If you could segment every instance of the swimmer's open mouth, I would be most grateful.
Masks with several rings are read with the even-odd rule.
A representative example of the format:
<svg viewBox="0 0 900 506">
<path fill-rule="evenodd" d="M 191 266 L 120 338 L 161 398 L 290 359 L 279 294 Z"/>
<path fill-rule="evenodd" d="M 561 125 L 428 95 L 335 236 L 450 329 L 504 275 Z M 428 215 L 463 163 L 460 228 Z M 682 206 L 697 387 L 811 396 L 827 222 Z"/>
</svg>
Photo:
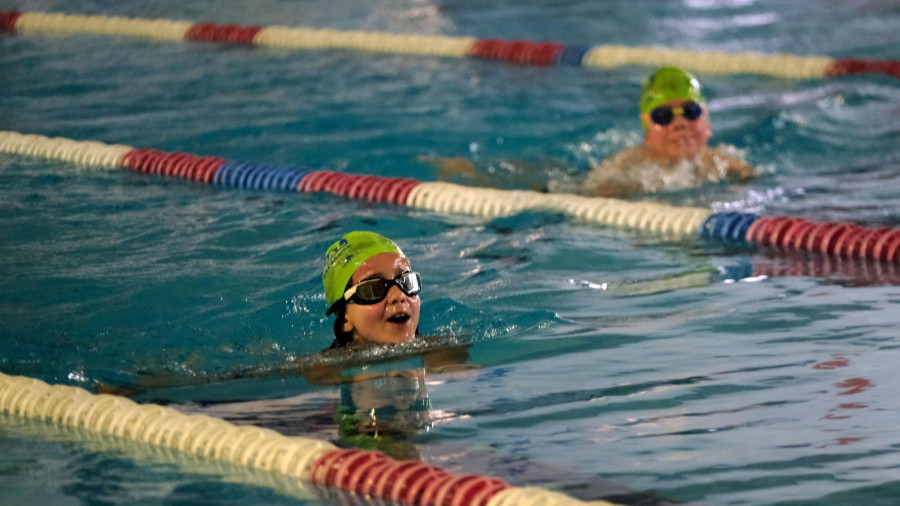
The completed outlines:
<svg viewBox="0 0 900 506">
<path fill-rule="evenodd" d="M 405 324 L 406 322 L 410 320 L 411 316 L 404 312 L 401 312 L 391 316 L 387 321 L 391 323 L 401 324 Z"/>
</svg>

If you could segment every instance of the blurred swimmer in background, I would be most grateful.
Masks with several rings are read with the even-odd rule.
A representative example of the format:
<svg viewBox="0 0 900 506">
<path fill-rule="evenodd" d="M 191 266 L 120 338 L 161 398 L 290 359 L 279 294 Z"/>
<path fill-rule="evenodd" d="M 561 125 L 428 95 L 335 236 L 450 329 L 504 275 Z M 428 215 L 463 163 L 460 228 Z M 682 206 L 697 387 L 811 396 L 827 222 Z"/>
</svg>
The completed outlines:
<svg viewBox="0 0 900 506">
<path fill-rule="evenodd" d="M 756 177 L 756 170 L 727 147 L 709 147 L 708 142 L 712 134 L 708 109 L 700 84 L 694 76 L 676 67 L 664 67 L 652 74 L 643 84 L 639 103 L 641 120 L 645 133 L 644 144 L 627 148 L 611 156 L 598 165 L 592 167 L 585 180 L 581 193 L 592 196 L 612 197 L 694 187 L 723 180 L 742 181 Z"/>
<path fill-rule="evenodd" d="M 729 146 L 708 147 L 708 142 L 712 134 L 709 118 L 709 111 L 698 80 L 694 76 L 679 68 L 663 66 L 644 81 L 639 101 L 640 119 L 644 129 L 644 143 L 626 148 L 591 167 L 583 182 L 577 186 L 556 181 L 531 181 L 527 184 L 532 190 L 575 193 L 588 196 L 617 197 L 635 196 L 690 188 L 725 180 L 743 181 L 757 177 L 755 168 L 740 158 L 736 148 Z M 473 161 L 465 158 L 444 158 L 420 157 L 420 161 L 428 161 L 438 169 L 440 179 L 451 179 L 460 176 L 479 185 L 490 186 L 492 181 L 477 170 Z M 545 173 L 543 165 L 550 167 L 564 165 L 562 161 L 541 164 L 503 161 L 500 165 L 510 168 L 526 180 Z"/>
</svg>

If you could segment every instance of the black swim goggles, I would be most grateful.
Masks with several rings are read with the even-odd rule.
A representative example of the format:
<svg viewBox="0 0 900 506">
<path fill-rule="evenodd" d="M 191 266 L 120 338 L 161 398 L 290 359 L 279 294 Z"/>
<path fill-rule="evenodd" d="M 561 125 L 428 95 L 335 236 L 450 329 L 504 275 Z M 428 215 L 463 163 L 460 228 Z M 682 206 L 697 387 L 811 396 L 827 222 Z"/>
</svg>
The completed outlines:
<svg viewBox="0 0 900 506">
<path fill-rule="evenodd" d="M 696 120 L 702 116 L 703 112 L 703 107 L 698 103 L 694 101 L 687 101 L 679 107 L 674 107 L 667 105 L 658 106 L 651 111 L 650 116 L 651 120 L 656 124 L 663 126 L 667 126 L 674 121 L 676 115 L 680 115 L 690 121 Z"/>
<path fill-rule="evenodd" d="M 329 309 L 327 315 L 337 311 L 337 306 L 342 302 L 353 302 L 362 305 L 369 305 L 378 303 L 385 299 L 391 287 L 395 285 L 405 294 L 412 297 L 418 295 L 421 290 L 422 283 L 420 273 L 413 271 L 407 271 L 390 280 L 378 278 L 364 280 L 352 286 L 344 292 L 342 299 L 339 300 Z"/>
</svg>

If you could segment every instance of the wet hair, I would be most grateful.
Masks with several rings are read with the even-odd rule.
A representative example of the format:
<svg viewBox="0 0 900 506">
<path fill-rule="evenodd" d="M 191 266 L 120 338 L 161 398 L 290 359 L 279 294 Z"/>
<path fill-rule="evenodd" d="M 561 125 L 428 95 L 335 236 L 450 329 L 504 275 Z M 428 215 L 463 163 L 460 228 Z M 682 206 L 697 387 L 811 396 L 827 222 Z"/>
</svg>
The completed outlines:
<svg viewBox="0 0 900 506">
<path fill-rule="evenodd" d="M 335 318 L 333 328 L 335 338 L 328 349 L 334 349 L 343 347 L 349 345 L 353 340 L 353 335 L 352 331 L 348 332 L 343 330 L 343 324 L 346 318 L 347 301 L 342 298 L 333 304 Z M 346 284 L 345 291 L 353 286 L 352 277 Z"/>
<path fill-rule="evenodd" d="M 334 326 L 333 326 L 335 338 L 334 340 L 328 349 L 332 349 L 341 348 L 350 344 L 353 340 L 353 333 L 344 331 L 343 328 L 343 323 L 346 317 L 346 305 L 342 304 L 335 314 Z"/>
</svg>

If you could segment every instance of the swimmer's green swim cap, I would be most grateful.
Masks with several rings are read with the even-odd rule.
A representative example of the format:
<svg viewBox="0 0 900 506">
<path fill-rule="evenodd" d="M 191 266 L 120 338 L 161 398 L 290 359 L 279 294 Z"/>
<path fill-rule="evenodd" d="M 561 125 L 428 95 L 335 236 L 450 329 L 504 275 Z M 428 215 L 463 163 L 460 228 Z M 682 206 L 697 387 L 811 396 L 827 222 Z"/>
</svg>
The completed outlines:
<svg viewBox="0 0 900 506">
<path fill-rule="evenodd" d="M 681 69 L 674 67 L 662 67 L 645 80 L 642 86 L 642 92 L 639 103 L 640 113 L 648 113 L 661 104 L 674 100 L 693 100 L 699 102 L 705 102 L 699 81 L 691 74 Z M 644 120 L 644 129 L 649 126 Z"/>
<path fill-rule="evenodd" d="M 326 252 L 326 260 L 323 271 L 323 282 L 327 303 L 330 307 L 342 297 L 347 285 L 356 269 L 369 258 L 382 253 L 396 253 L 406 258 L 400 248 L 392 241 L 376 233 L 367 231 L 352 231 L 330 246 Z"/>
</svg>

